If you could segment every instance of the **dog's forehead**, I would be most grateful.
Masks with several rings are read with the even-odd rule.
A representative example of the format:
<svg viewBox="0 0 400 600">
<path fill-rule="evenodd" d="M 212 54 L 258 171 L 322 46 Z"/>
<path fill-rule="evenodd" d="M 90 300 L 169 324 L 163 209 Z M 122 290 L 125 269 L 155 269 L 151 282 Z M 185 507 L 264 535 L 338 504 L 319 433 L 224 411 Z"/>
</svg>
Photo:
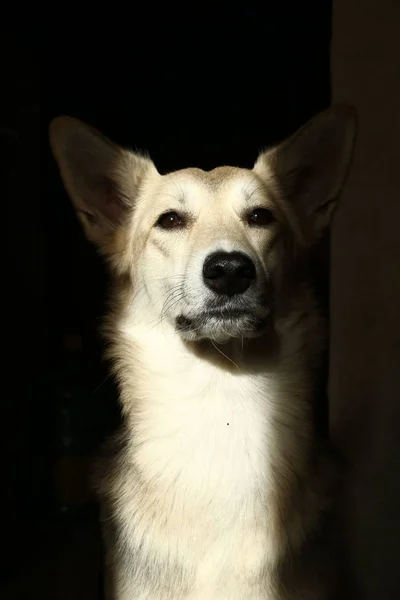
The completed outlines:
<svg viewBox="0 0 400 600">
<path fill-rule="evenodd" d="M 213 199 L 236 198 L 237 200 L 246 199 L 258 192 L 262 191 L 263 186 L 258 176 L 251 170 L 234 167 L 219 167 L 209 171 L 204 171 L 200 169 L 192 168 L 185 169 L 171 173 L 163 177 L 163 190 L 167 193 L 174 194 L 178 200 L 182 202 L 199 199 Z"/>
</svg>

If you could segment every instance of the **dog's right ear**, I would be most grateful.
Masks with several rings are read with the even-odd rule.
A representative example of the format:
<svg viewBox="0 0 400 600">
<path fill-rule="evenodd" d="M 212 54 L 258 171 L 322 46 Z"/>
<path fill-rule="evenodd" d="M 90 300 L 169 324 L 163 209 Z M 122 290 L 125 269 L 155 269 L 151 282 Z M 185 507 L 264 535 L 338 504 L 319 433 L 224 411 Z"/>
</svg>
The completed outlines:
<svg viewBox="0 0 400 600">
<path fill-rule="evenodd" d="M 88 239 L 96 243 L 103 254 L 108 254 L 111 250 L 114 234 L 127 218 L 134 204 L 140 185 L 147 176 L 157 172 L 152 162 L 143 156 L 121 148 L 103 136 L 96 130 L 74 118 L 68 117 L 58 117 L 50 124 L 50 145 L 59 166 L 64 185 L 73 203 Z"/>
<path fill-rule="evenodd" d="M 357 127 L 356 113 L 354 107 L 335 105 L 320 113 L 299 129 L 296 133 L 276 147 L 261 153 L 254 168 L 256 172 L 274 182 L 284 198 L 290 205 L 297 216 L 303 235 L 303 239 L 308 243 L 314 243 L 329 224 L 339 196 L 345 182 L 352 158 Z"/>
</svg>

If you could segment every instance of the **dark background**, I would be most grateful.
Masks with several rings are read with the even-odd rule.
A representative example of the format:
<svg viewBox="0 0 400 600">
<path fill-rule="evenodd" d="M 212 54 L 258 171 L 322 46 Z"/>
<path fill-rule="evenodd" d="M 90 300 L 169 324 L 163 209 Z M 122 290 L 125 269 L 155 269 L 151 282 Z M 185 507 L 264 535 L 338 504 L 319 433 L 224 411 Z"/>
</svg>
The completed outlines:
<svg viewBox="0 0 400 600">
<path fill-rule="evenodd" d="M 266 0 L 262 2 L 243 2 L 224 10 L 192 5 L 173 10 L 150 6 L 148 16 L 141 7 L 137 15 L 111 12 L 108 23 L 77 26 L 74 15 L 60 10 L 47 29 L 2 33 L 0 43 L 2 89 L 0 119 L 2 207 L 7 209 L 7 277 L 2 279 L 8 302 L 5 314 L 7 340 L 2 349 L 7 358 L 3 382 L 1 467 L 3 486 L 1 493 L 2 571 L 6 599 L 25 597 L 28 591 L 43 598 L 99 598 L 100 554 L 93 502 L 90 495 L 77 498 L 59 490 L 60 460 L 73 456 L 72 477 L 66 485 L 78 485 L 84 457 L 95 455 L 98 444 L 118 421 L 114 386 L 101 359 L 101 341 L 97 332 L 105 304 L 106 276 L 101 261 L 84 239 L 62 185 L 47 142 L 48 123 L 56 116 L 66 113 L 88 122 L 119 143 L 148 151 L 161 172 L 192 166 L 208 169 L 223 164 L 251 167 L 260 149 L 283 138 L 330 103 L 330 52 L 331 4 L 326 0 L 296 2 Z M 65 335 L 79 335 L 81 347 L 75 358 L 65 349 Z M 65 444 L 65 436 L 74 443 Z"/>
</svg>

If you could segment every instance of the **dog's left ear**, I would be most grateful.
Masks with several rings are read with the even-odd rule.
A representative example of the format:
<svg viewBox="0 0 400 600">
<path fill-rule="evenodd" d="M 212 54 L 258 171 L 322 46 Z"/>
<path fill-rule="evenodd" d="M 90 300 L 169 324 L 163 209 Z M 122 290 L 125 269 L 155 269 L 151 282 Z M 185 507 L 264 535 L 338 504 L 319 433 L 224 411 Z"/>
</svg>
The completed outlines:
<svg viewBox="0 0 400 600">
<path fill-rule="evenodd" d="M 307 241 L 313 242 L 329 224 L 339 194 L 345 181 L 350 164 L 356 135 L 356 113 L 353 107 L 337 105 L 319 114 L 302 127 L 291 137 L 276 147 L 261 153 L 253 170 L 262 177 L 273 181 L 285 200 L 289 202 L 297 215 L 301 229 Z"/>
</svg>

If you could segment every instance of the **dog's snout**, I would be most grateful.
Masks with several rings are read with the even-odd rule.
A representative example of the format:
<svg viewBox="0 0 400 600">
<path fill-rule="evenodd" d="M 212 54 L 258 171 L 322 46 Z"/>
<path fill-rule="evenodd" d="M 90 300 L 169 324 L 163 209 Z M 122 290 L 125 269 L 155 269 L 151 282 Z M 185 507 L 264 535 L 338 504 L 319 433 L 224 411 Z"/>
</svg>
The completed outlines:
<svg viewBox="0 0 400 600">
<path fill-rule="evenodd" d="M 208 288 L 221 295 L 233 296 L 244 293 L 256 279 L 256 270 L 253 261 L 246 255 L 240 252 L 217 252 L 207 257 L 203 266 L 203 279 L 205 284 Z"/>
</svg>

